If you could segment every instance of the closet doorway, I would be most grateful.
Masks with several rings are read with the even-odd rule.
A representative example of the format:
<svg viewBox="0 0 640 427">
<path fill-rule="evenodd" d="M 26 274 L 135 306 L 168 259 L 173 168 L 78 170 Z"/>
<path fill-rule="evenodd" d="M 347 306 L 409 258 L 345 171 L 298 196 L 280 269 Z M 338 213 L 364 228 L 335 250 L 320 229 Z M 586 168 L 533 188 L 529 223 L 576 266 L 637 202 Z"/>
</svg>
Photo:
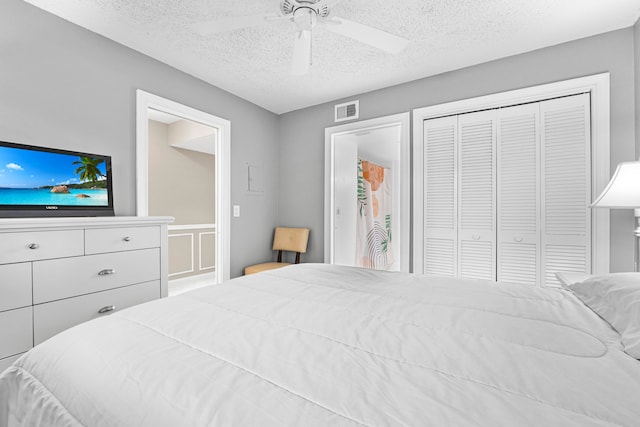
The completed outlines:
<svg viewBox="0 0 640 427">
<path fill-rule="evenodd" d="M 410 216 L 409 183 L 409 113 L 396 115 L 327 128 L 325 132 L 325 262 L 336 264 L 385 270 L 409 272 L 409 236 Z"/>
<path fill-rule="evenodd" d="M 221 282 L 229 277 L 229 222 L 227 213 L 229 205 L 229 122 L 225 120 L 157 96 L 138 90 L 137 97 L 137 215 L 166 215 L 176 217 L 175 223 L 169 225 L 168 247 L 169 267 L 169 296 L 204 285 Z"/>
<path fill-rule="evenodd" d="M 414 273 L 526 283 L 536 286 L 559 286 L 554 273 L 562 271 L 596 274 L 608 272 L 609 251 L 608 212 L 588 209 L 591 202 L 607 183 L 609 174 L 609 74 L 603 74 L 414 110 L 414 220 L 413 236 Z"/>
</svg>

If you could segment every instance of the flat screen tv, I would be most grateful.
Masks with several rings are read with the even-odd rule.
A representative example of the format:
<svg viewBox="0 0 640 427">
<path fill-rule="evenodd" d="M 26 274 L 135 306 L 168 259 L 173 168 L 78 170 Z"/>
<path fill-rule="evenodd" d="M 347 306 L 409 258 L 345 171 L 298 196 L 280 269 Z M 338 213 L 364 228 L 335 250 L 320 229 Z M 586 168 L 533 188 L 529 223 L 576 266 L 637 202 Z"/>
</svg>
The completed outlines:
<svg viewBox="0 0 640 427">
<path fill-rule="evenodd" d="M 0 141 L 0 217 L 4 218 L 13 217 L 114 216 L 110 156 L 70 151 L 53 148 L 40 147 Z"/>
</svg>

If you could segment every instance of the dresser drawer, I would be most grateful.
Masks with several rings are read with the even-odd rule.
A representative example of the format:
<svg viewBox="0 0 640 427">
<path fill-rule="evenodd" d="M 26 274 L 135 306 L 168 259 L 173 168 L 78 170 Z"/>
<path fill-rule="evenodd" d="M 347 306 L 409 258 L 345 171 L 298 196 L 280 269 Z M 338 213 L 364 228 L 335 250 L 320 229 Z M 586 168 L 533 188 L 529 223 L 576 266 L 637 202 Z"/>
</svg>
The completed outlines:
<svg viewBox="0 0 640 427">
<path fill-rule="evenodd" d="M 32 304 L 31 263 L 12 264 L 0 265 L 0 312 L 6 310 L 29 306 Z"/>
<path fill-rule="evenodd" d="M 125 227 L 119 228 L 89 229 L 85 231 L 85 248 L 86 254 L 94 254 L 121 251 L 160 247 L 160 228 L 157 226 L 149 226 L 147 227 Z"/>
<path fill-rule="evenodd" d="M 32 307 L 27 307 L 14 310 L 6 311 L 0 313 L 0 359 L 19 354 L 25 352 L 31 348 L 33 344 L 33 332 Z"/>
<path fill-rule="evenodd" d="M 33 262 L 33 299 L 36 304 L 144 282 L 160 279 L 160 248 L 130 251 L 51 260 Z"/>
<path fill-rule="evenodd" d="M 131 306 L 160 298 L 160 281 L 152 281 L 135 285 L 52 302 L 34 306 L 34 341 L 36 345 L 56 334 L 77 324 L 106 315 Z"/>
<path fill-rule="evenodd" d="M 26 232 L 18 233 L 4 233 L 0 234 L 0 264 L 55 258 L 84 255 L 84 230 L 61 230 L 59 231 Z"/>
</svg>

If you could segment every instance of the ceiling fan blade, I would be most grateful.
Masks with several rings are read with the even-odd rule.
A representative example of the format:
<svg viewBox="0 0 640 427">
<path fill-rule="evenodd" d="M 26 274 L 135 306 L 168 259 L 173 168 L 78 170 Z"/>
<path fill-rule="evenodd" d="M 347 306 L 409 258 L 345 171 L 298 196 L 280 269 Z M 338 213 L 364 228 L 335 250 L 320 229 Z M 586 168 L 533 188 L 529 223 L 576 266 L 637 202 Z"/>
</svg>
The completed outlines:
<svg viewBox="0 0 640 427">
<path fill-rule="evenodd" d="M 235 16 L 218 19 L 210 21 L 197 23 L 193 25 L 193 29 L 199 34 L 205 36 L 231 31 L 244 28 L 253 27 L 288 19 L 291 18 L 276 14 L 263 14 L 261 15 Z"/>
<path fill-rule="evenodd" d="M 372 27 L 342 18 L 334 17 L 326 21 L 329 24 L 340 24 L 338 25 L 325 25 L 324 28 L 332 32 L 348 37 L 352 38 L 361 42 L 393 54 L 399 53 L 407 47 L 409 40 Z"/>
<path fill-rule="evenodd" d="M 299 31 L 295 37 L 293 50 L 292 73 L 295 75 L 303 75 L 308 73 L 311 61 L 311 31 Z"/>
</svg>

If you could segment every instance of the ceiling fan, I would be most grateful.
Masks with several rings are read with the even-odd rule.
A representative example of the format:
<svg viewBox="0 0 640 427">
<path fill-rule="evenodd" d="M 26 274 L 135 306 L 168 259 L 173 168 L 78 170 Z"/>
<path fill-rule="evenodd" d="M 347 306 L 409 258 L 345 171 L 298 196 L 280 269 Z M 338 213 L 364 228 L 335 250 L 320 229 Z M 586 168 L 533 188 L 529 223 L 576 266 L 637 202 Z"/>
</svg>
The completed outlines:
<svg viewBox="0 0 640 427">
<path fill-rule="evenodd" d="M 293 50 L 293 57 L 292 72 L 296 75 L 303 75 L 308 73 L 312 59 L 312 31 L 318 27 L 353 39 L 393 54 L 399 53 L 408 46 L 409 40 L 376 28 L 339 17 L 332 16 L 330 8 L 341 0 L 280 0 L 279 5 L 279 12 L 263 15 L 253 15 L 227 18 L 213 22 L 195 24 L 195 28 L 201 35 L 207 35 L 219 33 L 286 20 L 293 22 L 296 28 Z"/>
</svg>

